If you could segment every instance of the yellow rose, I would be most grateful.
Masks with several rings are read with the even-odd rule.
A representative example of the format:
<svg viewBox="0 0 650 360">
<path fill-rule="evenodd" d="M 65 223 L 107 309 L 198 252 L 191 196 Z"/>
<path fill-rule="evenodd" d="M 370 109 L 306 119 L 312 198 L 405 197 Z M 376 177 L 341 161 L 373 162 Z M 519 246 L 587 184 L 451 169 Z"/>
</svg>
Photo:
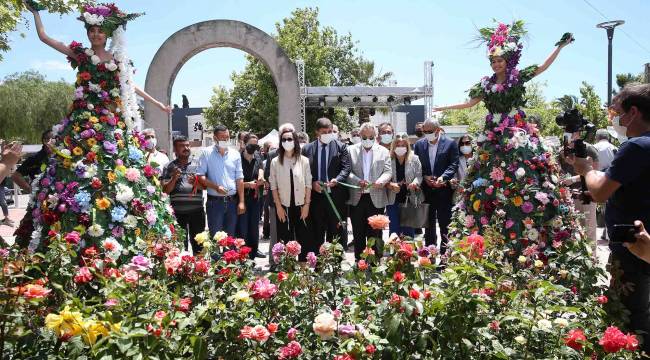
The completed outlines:
<svg viewBox="0 0 650 360">
<path fill-rule="evenodd" d="M 77 156 L 79 156 L 83 155 L 83 149 L 77 146 L 73 148 L 73 154 Z"/>
<path fill-rule="evenodd" d="M 63 162 L 63 166 L 66 168 L 70 168 L 72 166 L 72 162 L 71 160 L 66 158 Z"/>
<path fill-rule="evenodd" d="M 75 132 L 79 132 L 80 130 L 80 126 L 76 125 L 75 126 L 74 124 L 73 129 Z"/>
<path fill-rule="evenodd" d="M 99 119 L 97 117 L 93 116 L 92 115 L 89 119 L 90 122 L 94 124 L 99 122 Z"/>
<path fill-rule="evenodd" d="M 94 138 L 90 138 L 86 140 L 86 144 L 87 143 L 89 147 L 92 147 L 96 145 L 97 143 L 96 139 Z"/>
<path fill-rule="evenodd" d="M 544 263 L 540 260 L 535 260 L 534 264 L 536 268 L 542 268 L 544 265 Z"/>
<path fill-rule="evenodd" d="M 100 322 L 93 320 L 91 320 L 84 323 L 84 331 L 82 334 L 82 338 L 90 345 L 94 345 L 97 339 L 100 335 L 104 336 L 108 336 L 109 332 L 107 328 Z"/>
<path fill-rule="evenodd" d="M 45 323 L 46 327 L 54 331 L 58 337 L 65 335 L 70 336 L 74 336 L 78 335 L 82 332 L 83 320 L 82 316 L 80 312 L 71 312 L 68 305 L 58 314 L 48 314 L 45 319 Z"/>
<path fill-rule="evenodd" d="M 136 228 L 134 231 L 134 232 L 136 236 L 140 236 L 141 232 L 140 228 Z"/>
<path fill-rule="evenodd" d="M 513 200 L 513 204 L 518 207 L 522 205 L 523 203 L 523 198 L 520 196 L 516 196 Z"/>
<path fill-rule="evenodd" d="M 479 157 L 481 161 L 485 162 L 486 161 L 489 159 L 489 155 L 486 153 L 481 153 Z"/>
<path fill-rule="evenodd" d="M 117 141 L 117 146 L 120 148 L 124 148 L 124 141 L 120 139 L 120 140 Z"/>
<path fill-rule="evenodd" d="M 474 211 L 478 212 L 480 210 L 481 202 L 480 200 L 474 200 L 472 208 L 473 206 Z"/>
<path fill-rule="evenodd" d="M 208 240 L 209 235 L 207 231 L 205 231 L 200 233 L 195 236 L 195 240 L 197 244 L 201 245 L 205 244 L 203 243 Z"/>
<path fill-rule="evenodd" d="M 248 301 L 250 298 L 250 296 L 248 292 L 244 290 L 239 290 L 233 297 L 233 299 L 238 302 L 248 302 Z"/>
<path fill-rule="evenodd" d="M 117 177 L 114 172 L 110 171 L 107 173 L 107 177 L 110 183 L 111 183 L 115 182 Z"/>
<path fill-rule="evenodd" d="M 126 170 L 126 166 L 122 165 L 117 165 L 119 166 L 116 166 L 115 170 L 123 175 L 125 174 Z"/>
</svg>

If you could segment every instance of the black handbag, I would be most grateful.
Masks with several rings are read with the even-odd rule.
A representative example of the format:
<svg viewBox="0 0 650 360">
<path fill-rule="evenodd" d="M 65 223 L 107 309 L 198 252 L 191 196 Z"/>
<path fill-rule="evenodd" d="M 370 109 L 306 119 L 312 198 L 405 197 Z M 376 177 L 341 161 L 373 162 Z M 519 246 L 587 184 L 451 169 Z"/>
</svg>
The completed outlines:
<svg viewBox="0 0 650 360">
<path fill-rule="evenodd" d="M 407 196 L 405 203 L 399 204 L 400 216 L 400 226 L 404 227 L 419 228 L 428 228 L 430 223 L 429 218 L 429 204 L 425 203 L 419 203 L 419 204 L 414 201 L 409 201 L 410 196 Z"/>
</svg>

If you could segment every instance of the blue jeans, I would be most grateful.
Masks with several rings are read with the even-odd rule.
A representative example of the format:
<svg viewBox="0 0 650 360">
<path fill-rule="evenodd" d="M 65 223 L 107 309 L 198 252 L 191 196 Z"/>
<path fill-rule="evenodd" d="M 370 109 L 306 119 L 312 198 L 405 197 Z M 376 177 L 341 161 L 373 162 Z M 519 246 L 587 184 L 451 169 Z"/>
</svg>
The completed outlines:
<svg viewBox="0 0 650 360">
<path fill-rule="evenodd" d="M 225 231 L 228 235 L 233 236 L 235 235 L 237 220 L 237 205 L 238 201 L 229 198 L 227 199 L 220 199 L 208 198 L 206 202 L 206 210 L 209 230 L 211 239 L 218 231 Z"/>
<path fill-rule="evenodd" d="M 400 224 L 400 213 L 399 204 L 395 203 L 386 207 L 386 212 L 388 217 L 390 221 L 389 228 L 389 233 L 391 234 L 395 233 L 399 235 L 402 234 L 409 237 L 413 238 L 415 234 L 413 228 L 409 227 L 402 227 Z"/>
<path fill-rule="evenodd" d="M 247 246 L 252 249 L 250 257 L 254 259 L 258 249 L 259 241 L 259 228 L 261 204 L 262 202 L 259 198 L 255 198 L 252 196 L 246 196 L 245 202 L 246 208 L 246 212 L 238 216 L 237 228 L 237 232 L 245 241 Z"/>
</svg>

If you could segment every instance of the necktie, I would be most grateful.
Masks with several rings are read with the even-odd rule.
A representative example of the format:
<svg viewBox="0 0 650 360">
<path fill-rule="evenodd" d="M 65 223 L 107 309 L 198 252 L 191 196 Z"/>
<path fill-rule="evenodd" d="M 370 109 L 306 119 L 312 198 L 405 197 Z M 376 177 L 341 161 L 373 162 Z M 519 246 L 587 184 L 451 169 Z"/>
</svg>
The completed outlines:
<svg viewBox="0 0 650 360">
<path fill-rule="evenodd" d="M 326 148 L 327 144 L 323 144 L 321 147 L 320 164 L 320 178 L 319 180 L 323 182 L 327 182 L 327 165 Z"/>
</svg>

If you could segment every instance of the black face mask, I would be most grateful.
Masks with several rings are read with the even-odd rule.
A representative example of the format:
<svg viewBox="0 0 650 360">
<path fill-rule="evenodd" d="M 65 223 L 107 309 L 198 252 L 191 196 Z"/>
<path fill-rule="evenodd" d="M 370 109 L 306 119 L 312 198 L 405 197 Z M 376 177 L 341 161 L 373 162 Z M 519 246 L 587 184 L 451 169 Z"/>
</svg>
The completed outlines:
<svg viewBox="0 0 650 360">
<path fill-rule="evenodd" d="M 423 135 L 424 135 L 422 130 L 416 130 L 415 133 L 417 137 L 423 137 Z"/>
<path fill-rule="evenodd" d="M 253 154 L 260 149 L 259 145 L 255 144 L 247 144 L 245 148 L 248 154 L 252 155 Z"/>
</svg>

